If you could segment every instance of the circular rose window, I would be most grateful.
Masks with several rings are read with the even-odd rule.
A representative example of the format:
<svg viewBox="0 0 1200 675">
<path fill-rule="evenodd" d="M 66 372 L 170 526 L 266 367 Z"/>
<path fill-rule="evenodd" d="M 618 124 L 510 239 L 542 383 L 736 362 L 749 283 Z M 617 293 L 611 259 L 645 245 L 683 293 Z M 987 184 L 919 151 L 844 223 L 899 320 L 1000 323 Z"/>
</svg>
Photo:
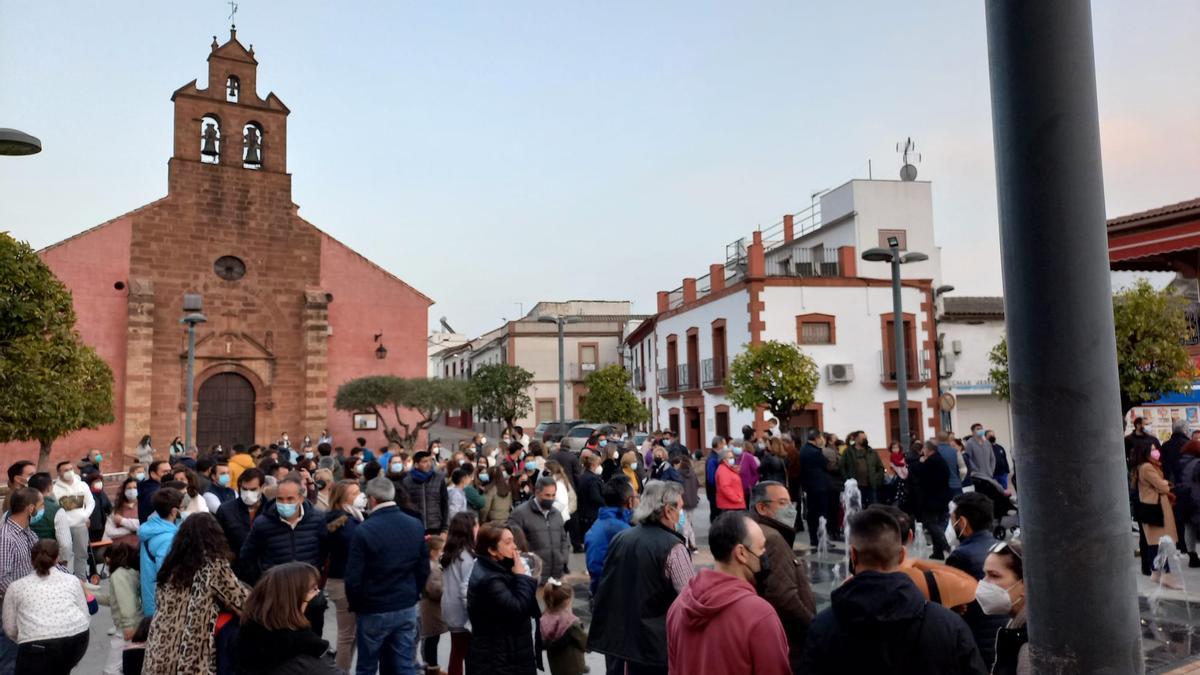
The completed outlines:
<svg viewBox="0 0 1200 675">
<path fill-rule="evenodd" d="M 245 263 L 240 259 L 234 256 L 222 256 L 215 261 L 214 266 L 215 273 L 221 278 L 228 281 L 234 281 L 238 280 L 244 276 L 246 270 Z"/>
</svg>

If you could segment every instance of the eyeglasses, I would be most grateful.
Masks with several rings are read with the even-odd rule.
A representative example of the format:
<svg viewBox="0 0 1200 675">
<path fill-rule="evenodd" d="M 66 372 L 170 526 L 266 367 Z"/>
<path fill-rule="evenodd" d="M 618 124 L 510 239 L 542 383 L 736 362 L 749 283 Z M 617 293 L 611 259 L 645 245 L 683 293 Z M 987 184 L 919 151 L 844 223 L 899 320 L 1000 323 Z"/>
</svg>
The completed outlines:
<svg viewBox="0 0 1200 675">
<path fill-rule="evenodd" d="M 989 550 L 989 554 L 994 553 L 1002 553 L 1006 552 L 1010 553 L 1018 559 L 1023 561 L 1023 556 L 1007 542 L 1002 542 L 995 543 Z"/>
</svg>

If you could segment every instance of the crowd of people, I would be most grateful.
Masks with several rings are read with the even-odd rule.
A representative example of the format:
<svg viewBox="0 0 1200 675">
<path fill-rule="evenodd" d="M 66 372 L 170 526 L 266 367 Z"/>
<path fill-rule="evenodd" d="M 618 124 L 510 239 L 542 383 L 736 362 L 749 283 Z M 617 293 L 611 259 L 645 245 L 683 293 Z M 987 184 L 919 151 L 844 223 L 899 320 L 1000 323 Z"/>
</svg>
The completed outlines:
<svg viewBox="0 0 1200 675">
<path fill-rule="evenodd" d="M 1010 493 L 1011 460 L 989 432 L 875 451 L 862 431 L 839 438 L 813 430 L 799 443 L 777 429 L 743 429 L 742 439 L 714 438 L 707 459 L 668 430 L 649 434 L 643 444 L 597 431 L 578 453 L 558 443 L 543 444 L 516 426 L 492 444 L 483 434 L 446 448 L 436 438 L 419 451 L 393 443 L 373 451 L 362 438 L 348 452 L 323 434 L 293 447 L 286 434 L 269 446 L 187 449 L 175 439 L 166 453 L 156 452 L 147 436 L 110 502 L 101 476 L 102 452 L 56 466 L 55 478 L 24 461 L 9 466 L 8 512 L 0 532 L 0 586 L 5 632 L 0 638 L 0 673 L 69 673 L 87 650 L 90 622 L 98 604 L 108 605 L 113 619 L 105 673 L 343 673 L 495 673 L 571 675 L 586 672 L 585 652 L 603 653 L 608 673 L 1025 672 L 1021 546 L 994 538 L 995 517 Z M 807 529 L 813 547 L 823 518 L 826 538 L 846 541 L 853 576 L 833 592 L 832 607 L 818 614 L 806 564 L 795 552 L 797 534 Z M 708 543 L 715 567 L 697 572 L 694 520 L 702 482 L 711 510 Z M 945 565 L 905 557 L 920 522 Z M 863 510 L 844 515 L 839 497 L 847 480 L 859 485 Z M 575 590 L 587 588 L 592 620 L 586 626 L 575 613 Z M 323 640 L 330 605 L 337 639 Z M 448 633 L 449 659 L 440 665 L 438 645 Z M 585 567 L 571 570 L 571 552 L 584 553 Z"/>
</svg>

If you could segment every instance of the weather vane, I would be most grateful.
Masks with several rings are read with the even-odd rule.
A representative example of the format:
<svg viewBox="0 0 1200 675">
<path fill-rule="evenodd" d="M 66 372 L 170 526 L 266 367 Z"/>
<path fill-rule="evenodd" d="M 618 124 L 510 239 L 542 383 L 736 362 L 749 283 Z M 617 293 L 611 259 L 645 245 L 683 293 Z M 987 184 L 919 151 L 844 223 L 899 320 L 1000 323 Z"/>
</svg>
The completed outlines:
<svg viewBox="0 0 1200 675">
<path fill-rule="evenodd" d="M 236 29 L 235 17 L 238 7 L 237 3 L 232 0 L 228 2 L 231 8 L 231 12 L 229 16 L 231 23 L 231 28 Z"/>
</svg>

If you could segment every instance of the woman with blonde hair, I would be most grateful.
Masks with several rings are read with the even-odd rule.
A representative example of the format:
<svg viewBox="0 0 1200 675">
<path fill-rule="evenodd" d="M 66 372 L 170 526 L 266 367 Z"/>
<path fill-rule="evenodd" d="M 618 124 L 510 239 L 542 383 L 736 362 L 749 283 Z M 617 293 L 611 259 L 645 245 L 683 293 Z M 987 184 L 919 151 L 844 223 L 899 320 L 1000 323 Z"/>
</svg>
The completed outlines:
<svg viewBox="0 0 1200 675">
<path fill-rule="evenodd" d="M 333 473 L 330 469 L 324 468 L 319 468 L 312 474 L 316 490 L 315 508 L 320 511 L 331 511 L 333 507 L 331 506 L 332 494 L 335 483 Z"/>
<path fill-rule="evenodd" d="M 341 480 L 332 486 L 326 521 L 329 552 L 327 582 L 325 588 L 326 595 L 336 610 L 337 632 L 337 647 L 336 666 L 348 671 L 356 649 L 356 617 L 350 610 L 344 582 L 346 564 L 353 535 L 357 527 L 364 519 L 363 510 L 366 506 L 366 498 L 355 480 Z"/>
<path fill-rule="evenodd" d="M 636 492 L 641 493 L 643 488 L 642 480 L 638 471 L 638 457 L 635 451 L 631 450 L 625 452 L 621 457 L 620 464 L 622 474 L 628 477 Z"/>
<path fill-rule="evenodd" d="M 318 570 L 307 563 L 291 562 L 270 568 L 261 578 L 246 600 L 237 645 L 238 674 L 243 675 L 291 675 L 295 674 L 334 675 L 341 672 L 327 656 L 329 644 L 314 633 L 305 613 L 308 605 L 320 592 Z"/>
<path fill-rule="evenodd" d="M 561 464 L 554 460 L 547 460 L 544 466 L 544 472 L 554 478 L 557 487 L 555 501 L 555 507 L 559 510 L 565 524 L 570 521 L 572 515 L 577 509 L 578 504 L 573 482 L 567 475 Z"/>
</svg>

